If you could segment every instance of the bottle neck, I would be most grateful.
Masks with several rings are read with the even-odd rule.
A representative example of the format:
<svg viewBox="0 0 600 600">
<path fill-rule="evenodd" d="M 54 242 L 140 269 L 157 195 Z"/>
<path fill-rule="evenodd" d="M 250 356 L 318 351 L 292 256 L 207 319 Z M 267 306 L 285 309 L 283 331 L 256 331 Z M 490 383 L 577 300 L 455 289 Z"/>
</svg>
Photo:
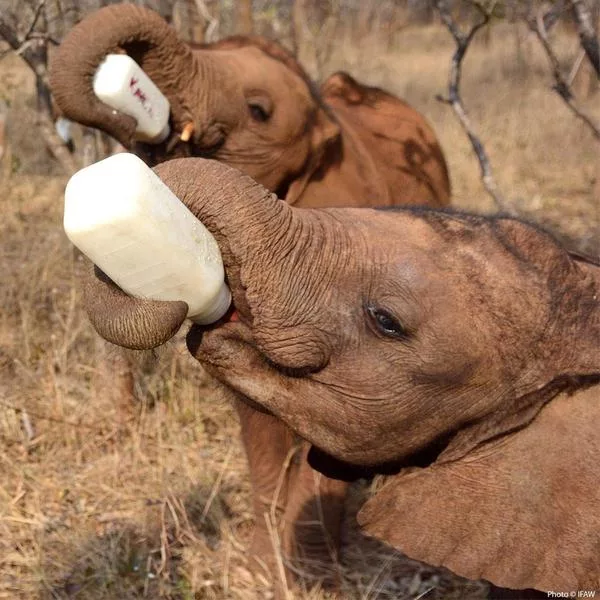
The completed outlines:
<svg viewBox="0 0 600 600">
<path fill-rule="evenodd" d="M 223 317 L 229 309 L 232 301 L 231 293 L 227 285 L 223 283 L 216 296 L 205 310 L 195 315 L 188 315 L 188 318 L 198 325 L 208 325 L 217 321 Z"/>
</svg>

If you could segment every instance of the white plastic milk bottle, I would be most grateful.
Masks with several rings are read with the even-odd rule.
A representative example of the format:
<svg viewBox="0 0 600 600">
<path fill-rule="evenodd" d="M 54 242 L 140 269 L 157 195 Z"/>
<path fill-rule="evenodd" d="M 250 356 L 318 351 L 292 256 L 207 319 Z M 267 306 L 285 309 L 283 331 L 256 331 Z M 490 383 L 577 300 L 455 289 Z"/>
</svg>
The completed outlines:
<svg viewBox="0 0 600 600">
<path fill-rule="evenodd" d="M 69 239 L 123 290 L 132 296 L 160 300 L 184 300 L 189 306 L 188 317 L 198 324 L 210 324 L 221 318 L 227 311 L 231 302 L 231 294 L 224 280 L 224 269 L 219 249 L 215 239 L 203 225 L 158 177 L 155 173 L 133 154 L 123 153 L 114 155 L 81 170 L 71 177 L 65 191 L 64 227 Z"/>
<path fill-rule="evenodd" d="M 93 89 L 96 96 L 105 103 L 115 109 L 136 119 L 137 123 L 136 136 L 139 140 L 157 144 L 163 141 L 169 134 L 169 117 L 170 109 L 169 102 L 154 83 L 131 57 L 123 54 L 109 54 L 97 69 L 93 81 Z"/>
</svg>

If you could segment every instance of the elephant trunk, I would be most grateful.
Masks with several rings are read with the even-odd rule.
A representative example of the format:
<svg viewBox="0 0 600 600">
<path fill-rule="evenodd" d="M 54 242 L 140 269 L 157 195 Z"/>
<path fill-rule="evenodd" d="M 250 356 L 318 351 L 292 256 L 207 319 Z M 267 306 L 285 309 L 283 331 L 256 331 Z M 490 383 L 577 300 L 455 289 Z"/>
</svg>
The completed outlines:
<svg viewBox="0 0 600 600">
<path fill-rule="evenodd" d="M 118 113 L 98 99 L 94 94 L 92 86 L 95 72 L 107 54 L 124 51 L 134 59 L 170 101 L 172 110 L 182 111 L 182 107 L 176 106 L 177 91 L 185 88 L 186 82 L 193 74 L 195 63 L 190 48 L 178 39 L 174 30 L 154 11 L 129 4 L 110 5 L 90 15 L 72 29 L 51 58 L 50 77 L 52 92 L 57 103 L 65 117 L 85 125 L 103 130 L 127 147 L 131 147 L 136 126 L 135 120 L 130 116 Z"/>
<path fill-rule="evenodd" d="M 235 306 L 242 319 L 250 325 L 253 320 L 250 293 L 252 286 L 246 279 L 254 280 L 256 269 L 264 269 L 268 259 L 284 252 L 300 218 L 291 208 L 249 177 L 219 162 L 190 158 L 169 161 L 156 167 L 155 171 L 164 182 L 211 232 L 220 247 Z M 86 282 L 84 302 L 91 321 L 98 333 L 110 342 L 129 348 L 144 349 L 158 346 L 172 337 L 186 317 L 187 307 L 186 303 L 143 300 L 129 297 L 104 275 L 98 272 Z"/>
</svg>

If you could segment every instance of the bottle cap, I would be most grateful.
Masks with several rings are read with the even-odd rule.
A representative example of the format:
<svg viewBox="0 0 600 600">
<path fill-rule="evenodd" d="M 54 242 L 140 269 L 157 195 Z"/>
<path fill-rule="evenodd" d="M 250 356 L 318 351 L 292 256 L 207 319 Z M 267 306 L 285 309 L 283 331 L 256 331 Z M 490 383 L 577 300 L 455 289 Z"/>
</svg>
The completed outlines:
<svg viewBox="0 0 600 600">
<path fill-rule="evenodd" d="M 214 323 L 224 316 L 230 307 L 232 300 L 231 293 L 227 285 L 223 283 L 217 295 L 208 309 L 195 315 L 188 315 L 188 318 L 195 323 L 202 325 L 208 325 Z"/>
</svg>

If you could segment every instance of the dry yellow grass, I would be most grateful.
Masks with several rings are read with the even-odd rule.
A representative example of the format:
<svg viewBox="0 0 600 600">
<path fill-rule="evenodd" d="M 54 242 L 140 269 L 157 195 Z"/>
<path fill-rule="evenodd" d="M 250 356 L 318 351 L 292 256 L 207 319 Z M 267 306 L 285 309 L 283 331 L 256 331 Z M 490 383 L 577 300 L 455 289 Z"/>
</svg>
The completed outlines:
<svg viewBox="0 0 600 600">
<path fill-rule="evenodd" d="M 82 266 L 64 236 L 61 225 L 63 176 L 40 175 L 36 160 L 26 160 L 38 142 L 34 131 L 25 127 L 28 107 L 14 110 L 25 117 L 12 127 L 13 157 L 1 167 L 0 330 L 0 598 L 26 600 L 53 598 L 102 599 L 166 598 L 263 599 L 272 595 L 271 583 L 253 575 L 247 567 L 246 545 L 252 524 L 246 468 L 234 413 L 188 356 L 180 338 L 152 356 L 138 355 L 139 402 L 126 409 L 114 405 L 106 391 L 93 386 L 98 369 L 94 336 L 82 312 L 77 282 Z M 597 242 L 600 205 L 591 192 L 599 147 L 552 93 L 542 58 L 527 39 L 523 65 L 517 66 L 515 50 L 506 30 L 498 30 L 488 46 L 477 45 L 465 65 L 464 97 L 490 153 L 500 187 L 522 213 L 559 227 L 588 248 Z M 479 183 L 477 164 L 450 110 L 433 99 L 435 93 L 443 92 L 452 44 L 443 29 L 406 30 L 390 51 L 373 41 L 359 46 L 343 39 L 322 70 L 346 69 L 372 84 L 383 85 L 403 96 L 428 115 L 439 134 L 450 165 L 457 206 L 484 211 L 492 208 Z M 459 599 L 485 597 L 485 585 L 460 581 L 445 573 L 411 562 L 357 532 L 352 518 L 367 490 L 357 484 L 349 503 L 340 574 L 343 598 L 398 598 Z M 32 83 L 15 59 L 0 61 L 0 96 L 31 105 Z M 297 593 L 298 598 L 321 599 L 327 596 L 317 588 Z"/>
</svg>

